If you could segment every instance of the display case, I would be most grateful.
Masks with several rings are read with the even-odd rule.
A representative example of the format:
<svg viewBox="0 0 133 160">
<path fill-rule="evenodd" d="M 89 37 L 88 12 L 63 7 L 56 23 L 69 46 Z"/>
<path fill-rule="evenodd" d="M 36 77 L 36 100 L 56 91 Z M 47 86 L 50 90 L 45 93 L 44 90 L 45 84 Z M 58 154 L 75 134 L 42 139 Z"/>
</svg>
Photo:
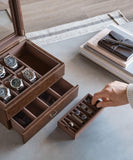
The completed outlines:
<svg viewBox="0 0 133 160">
<path fill-rule="evenodd" d="M 20 0 L 9 0 L 9 4 L 10 14 L 13 24 L 14 32 L 4 38 L 0 36 L 0 65 L 2 66 L 0 69 L 0 122 L 8 128 L 13 128 L 19 132 L 22 136 L 24 143 L 30 138 L 41 128 L 47 123 L 73 99 L 77 96 L 78 90 L 78 86 L 73 86 L 68 82 L 62 78 L 64 71 L 65 67 L 64 63 L 36 45 L 27 39 L 26 40 L 25 34 L 20 3 Z M 1 30 L 3 27 L 1 21 L 0 28 Z M 3 91 L 6 95 L 3 99 Z M 30 70 L 30 72 L 26 72 L 25 70 Z M 3 75 L 3 67 L 5 73 Z"/>
</svg>

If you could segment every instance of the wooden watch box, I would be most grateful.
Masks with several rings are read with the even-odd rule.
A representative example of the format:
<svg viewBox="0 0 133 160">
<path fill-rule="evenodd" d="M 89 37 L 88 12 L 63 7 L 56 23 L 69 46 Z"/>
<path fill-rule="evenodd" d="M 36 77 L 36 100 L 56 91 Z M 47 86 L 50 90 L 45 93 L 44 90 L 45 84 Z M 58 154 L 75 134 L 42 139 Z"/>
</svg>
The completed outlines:
<svg viewBox="0 0 133 160">
<path fill-rule="evenodd" d="M 36 45 L 30 41 L 26 39 L 25 34 L 20 4 L 20 0 L 9 0 L 9 5 L 11 13 L 12 20 L 14 28 L 14 32 L 5 38 L 0 41 L 0 64 L 6 69 L 6 74 L 4 78 L 0 79 L 0 84 L 4 85 L 5 87 L 9 88 L 12 96 L 10 100 L 6 102 L 0 99 L 0 122 L 4 125 L 9 129 L 13 127 L 17 132 L 21 134 L 24 143 L 36 133 L 40 129 L 53 118 L 71 101 L 77 96 L 78 90 L 78 86 L 73 86 L 68 82 L 61 77 L 64 75 L 64 70 L 65 68 L 64 63 L 59 60 Z M 24 88 L 20 93 L 11 87 L 9 82 L 12 77 L 17 77 L 22 79 L 24 84 Z M 22 72 L 25 68 L 31 68 L 35 73 L 37 78 L 35 82 L 31 83 L 24 79 Z M 14 56 L 18 63 L 18 66 L 16 70 L 13 70 L 6 66 L 4 62 L 4 58 L 8 55 Z"/>
<path fill-rule="evenodd" d="M 94 105 L 91 105 L 92 96 L 89 94 L 88 94 L 80 101 L 69 111 L 58 121 L 58 126 L 64 131 L 71 137 L 74 139 L 76 139 L 91 123 L 101 112 L 104 109 L 102 108 L 97 108 L 96 105 L 99 101 Z"/>
</svg>

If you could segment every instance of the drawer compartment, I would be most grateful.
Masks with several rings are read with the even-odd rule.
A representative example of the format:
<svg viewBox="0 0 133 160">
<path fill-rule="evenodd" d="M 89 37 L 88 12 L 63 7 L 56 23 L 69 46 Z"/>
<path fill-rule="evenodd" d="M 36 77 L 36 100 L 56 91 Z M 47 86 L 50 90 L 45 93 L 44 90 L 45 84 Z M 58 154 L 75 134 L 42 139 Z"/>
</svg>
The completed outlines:
<svg viewBox="0 0 133 160">
<path fill-rule="evenodd" d="M 38 98 L 36 100 L 29 104 L 26 108 L 28 110 L 36 117 L 40 116 L 47 108 L 46 104 L 45 106 Z"/>
<path fill-rule="evenodd" d="M 60 79 L 57 83 L 60 87 L 60 91 L 62 86 L 62 92 L 58 92 L 55 84 L 43 93 L 31 103 L 27 106 L 20 112 L 11 119 L 11 123 L 13 128 L 21 135 L 24 143 L 26 142 L 36 133 L 46 124 L 56 116 L 61 110 L 77 96 L 78 92 L 78 86 L 73 86 L 69 83 L 63 79 Z M 64 89 L 64 84 L 68 84 L 65 87 Z M 22 117 L 26 115 L 26 119 L 25 117 Z M 51 101 L 51 103 L 48 102 Z M 20 114 L 24 113 L 23 114 L 23 115 Z"/>
<path fill-rule="evenodd" d="M 63 96 L 66 92 L 72 88 L 72 85 L 63 79 L 60 79 L 59 81 L 54 84 L 51 88 L 59 94 L 59 95 Z"/>
</svg>

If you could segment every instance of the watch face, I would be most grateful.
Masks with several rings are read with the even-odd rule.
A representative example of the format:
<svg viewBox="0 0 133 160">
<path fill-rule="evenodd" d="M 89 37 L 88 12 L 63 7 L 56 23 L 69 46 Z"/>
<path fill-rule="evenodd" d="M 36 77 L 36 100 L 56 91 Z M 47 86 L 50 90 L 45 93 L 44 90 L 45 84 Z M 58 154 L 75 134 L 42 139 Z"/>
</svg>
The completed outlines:
<svg viewBox="0 0 133 160">
<path fill-rule="evenodd" d="M 82 120 L 86 120 L 87 118 L 87 116 L 85 115 L 83 115 L 81 116 Z"/>
<path fill-rule="evenodd" d="M 25 76 L 25 78 L 26 76 L 28 80 L 29 78 L 29 80 L 33 78 L 34 76 L 33 71 L 29 70 L 25 70 L 24 74 Z"/>
<path fill-rule="evenodd" d="M 17 78 L 16 78 L 12 80 L 11 83 L 14 88 L 16 88 L 20 87 L 21 83 L 21 80 Z"/>
<path fill-rule="evenodd" d="M 93 112 L 89 107 L 87 111 L 89 114 L 92 114 Z"/>
<path fill-rule="evenodd" d="M 0 97 L 5 98 L 3 97 L 7 96 L 7 89 L 4 87 L 0 87 Z"/>
<path fill-rule="evenodd" d="M 83 103 L 81 106 L 82 109 L 86 109 L 86 107 Z"/>
<path fill-rule="evenodd" d="M 5 58 L 5 62 L 7 66 L 8 65 L 10 67 L 14 67 L 15 66 L 17 62 L 15 58 L 11 56 L 9 56 Z"/>
<path fill-rule="evenodd" d="M 78 110 L 76 110 L 75 114 L 78 115 L 80 115 L 80 111 Z"/>
<path fill-rule="evenodd" d="M 25 79 L 31 82 L 34 82 L 36 80 L 36 76 L 34 71 L 28 68 L 26 68 L 26 69 L 22 71 L 22 73 Z"/>
</svg>

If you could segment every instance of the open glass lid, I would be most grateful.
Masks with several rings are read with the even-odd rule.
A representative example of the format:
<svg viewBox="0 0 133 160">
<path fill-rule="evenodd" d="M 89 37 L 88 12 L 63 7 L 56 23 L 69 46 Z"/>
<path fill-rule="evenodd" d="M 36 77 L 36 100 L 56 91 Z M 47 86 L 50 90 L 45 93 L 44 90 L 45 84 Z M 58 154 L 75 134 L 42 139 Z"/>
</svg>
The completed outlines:
<svg viewBox="0 0 133 160">
<path fill-rule="evenodd" d="M 11 14 L 9 6 L 8 0 L 0 0 L 0 40 L 1 40 L 14 33 L 14 29 L 11 17 Z"/>
<path fill-rule="evenodd" d="M 23 22 L 22 13 L 21 11 L 20 0 L 0 0 L 0 54 L 1 54 L 10 48 L 15 44 L 21 40 L 25 35 L 24 27 Z"/>
</svg>

